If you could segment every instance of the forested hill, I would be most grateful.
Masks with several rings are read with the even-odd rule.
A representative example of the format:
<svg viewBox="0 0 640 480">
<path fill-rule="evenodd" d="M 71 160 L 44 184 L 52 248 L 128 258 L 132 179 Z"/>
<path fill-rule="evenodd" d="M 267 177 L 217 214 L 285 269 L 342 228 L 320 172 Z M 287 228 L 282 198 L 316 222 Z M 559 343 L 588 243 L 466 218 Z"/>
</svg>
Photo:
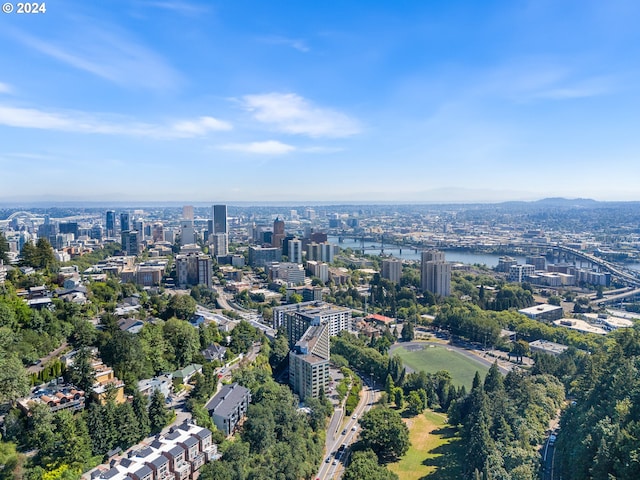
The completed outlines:
<svg viewBox="0 0 640 480">
<path fill-rule="evenodd" d="M 568 480 L 636 480 L 640 478 L 640 329 L 636 328 L 616 332 L 611 343 L 605 349 L 590 356 L 582 374 L 573 382 L 571 392 L 576 398 L 564 414 L 561 425 L 561 433 L 557 443 L 558 457 L 563 479 Z"/>
</svg>

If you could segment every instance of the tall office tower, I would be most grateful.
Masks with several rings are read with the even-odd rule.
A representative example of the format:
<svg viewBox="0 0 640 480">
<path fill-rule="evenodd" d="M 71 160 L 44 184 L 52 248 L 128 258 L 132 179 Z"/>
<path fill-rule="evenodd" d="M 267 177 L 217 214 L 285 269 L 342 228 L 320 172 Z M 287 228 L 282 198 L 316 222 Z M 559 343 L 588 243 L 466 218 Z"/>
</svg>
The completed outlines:
<svg viewBox="0 0 640 480">
<path fill-rule="evenodd" d="M 120 214 L 120 228 L 121 232 L 125 232 L 131 230 L 130 217 L 130 216 L 128 212 L 124 212 Z"/>
<path fill-rule="evenodd" d="M 139 241 L 143 241 L 145 238 L 144 229 L 145 231 L 145 225 L 144 221 L 140 218 L 139 218 L 135 220 L 134 219 L 133 224 L 134 230 L 138 231 Z"/>
<path fill-rule="evenodd" d="M 451 264 L 445 261 L 445 253 L 432 250 L 422 252 L 421 277 L 421 288 L 426 291 L 443 296 L 450 296 L 451 272 Z"/>
<path fill-rule="evenodd" d="M 299 264 L 302 263 L 302 242 L 297 239 L 293 239 L 288 241 L 288 257 L 290 262 Z"/>
<path fill-rule="evenodd" d="M 194 207 L 191 205 L 186 205 L 184 206 L 183 207 L 183 213 L 182 215 L 183 219 L 195 220 L 194 219 Z"/>
<path fill-rule="evenodd" d="M 221 233 L 228 234 L 227 213 L 227 205 L 213 205 L 213 231 L 210 233 L 214 233 L 218 234 Z"/>
<path fill-rule="evenodd" d="M 217 233 L 219 234 L 214 234 L 210 236 L 211 240 L 211 245 L 213 248 L 213 254 L 216 256 L 226 256 L 228 253 L 228 238 L 227 234 L 223 233 Z"/>
<path fill-rule="evenodd" d="M 73 234 L 74 236 L 74 240 L 78 238 L 78 223 L 76 222 L 61 222 L 59 225 L 59 233 L 64 234 Z"/>
<path fill-rule="evenodd" d="M 277 248 L 281 248 L 283 241 L 285 237 L 285 224 L 283 220 L 276 218 L 273 224 L 273 232 L 271 245 Z"/>
<path fill-rule="evenodd" d="M 131 231 L 125 231 L 121 232 L 121 237 L 122 249 L 127 255 L 136 256 L 140 253 L 140 247 L 138 233 L 136 230 Z"/>
<path fill-rule="evenodd" d="M 113 237 L 115 236 L 116 228 L 116 212 L 112 210 L 110 210 L 106 212 L 106 236 L 109 237 Z"/>
<path fill-rule="evenodd" d="M 181 242 L 180 240 L 181 245 L 193 244 L 196 242 L 195 235 L 195 231 L 193 221 L 192 219 L 183 219 L 180 221 L 181 235 Z"/>
<path fill-rule="evenodd" d="M 316 213 L 314 209 L 308 208 L 306 209 L 305 210 L 305 218 L 306 218 L 310 220 L 314 220 L 316 217 Z"/>
<path fill-rule="evenodd" d="M 400 259 L 392 258 L 382 260 L 382 269 L 381 276 L 395 283 L 399 283 L 402 275 L 402 263 Z"/>
</svg>

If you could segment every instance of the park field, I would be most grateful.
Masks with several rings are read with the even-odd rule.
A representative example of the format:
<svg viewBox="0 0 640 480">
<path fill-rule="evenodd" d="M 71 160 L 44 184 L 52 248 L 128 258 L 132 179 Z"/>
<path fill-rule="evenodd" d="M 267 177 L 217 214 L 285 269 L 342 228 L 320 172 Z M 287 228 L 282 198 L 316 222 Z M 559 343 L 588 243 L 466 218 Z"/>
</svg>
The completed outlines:
<svg viewBox="0 0 640 480">
<path fill-rule="evenodd" d="M 476 372 L 477 370 L 483 379 L 489 369 L 490 368 L 451 349 L 449 349 L 446 345 L 438 346 L 424 344 L 417 347 L 411 347 L 410 351 L 402 347 L 393 350 L 393 354 L 398 354 L 402 359 L 405 365 L 416 371 L 424 371 L 427 373 L 434 373 L 441 370 L 445 370 L 449 372 L 455 385 L 460 386 L 464 385 L 469 392 Z"/>
<path fill-rule="evenodd" d="M 398 475 L 400 480 L 455 480 L 461 478 L 461 469 L 459 463 L 459 439 L 456 435 L 454 429 L 447 425 L 445 415 L 429 411 L 414 417 L 403 419 L 410 431 L 410 441 L 411 445 L 407 453 L 400 461 L 388 465 L 389 469 Z"/>
</svg>

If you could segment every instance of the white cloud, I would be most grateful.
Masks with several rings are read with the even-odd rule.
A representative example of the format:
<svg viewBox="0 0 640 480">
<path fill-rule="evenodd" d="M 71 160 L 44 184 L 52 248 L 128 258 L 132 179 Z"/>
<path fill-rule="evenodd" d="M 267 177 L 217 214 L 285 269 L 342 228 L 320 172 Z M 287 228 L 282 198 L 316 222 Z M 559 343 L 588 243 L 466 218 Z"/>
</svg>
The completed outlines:
<svg viewBox="0 0 640 480">
<path fill-rule="evenodd" d="M 8 94 L 12 92 L 12 90 L 11 86 L 5 83 L 0 82 L 0 94 Z"/>
<path fill-rule="evenodd" d="M 45 40 L 23 32 L 12 29 L 7 32 L 28 47 L 77 69 L 82 70 L 125 87 L 139 87 L 157 90 L 165 90 L 174 88 L 182 81 L 181 76 L 160 57 L 152 51 L 130 39 L 127 33 L 111 26 L 109 30 L 99 26 L 89 19 L 85 19 L 84 24 L 76 29 L 73 23 L 68 28 L 69 33 L 64 33 L 64 39 L 49 38 Z M 90 29 L 85 25 L 91 25 Z"/>
<path fill-rule="evenodd" d="M 269 93 L 256 95 L 247 95 L 242 98 L 243 105 L 249 111 L 253 113 L 253 117 L 258 121 L 269 125 L 274 129 L 285 133 L 307 135 L 311 137 L 346 137 L 354 135 L 361 131 L 359 122 L 340 112 L 325 108 L 317 107 L 313 105 L 301 96 L 294 94 Z"/>
<path fill-rule="evenodd" d="M 284 45 L 292 48 L 301 52 L 305 53 L 310 51 L 310 49 L 304 40 L 300 39 L 293 39 L 285 37 L 279 36 L 271 36 L 263 38 L 264 42 L 269 44 L 276 45 Z"/>
<path fill-rule="evenodd" d="M 207 8 L 201 5 L 191 3 L 183 1 L 144 1 L 139 3 L 144 7 L 147 6 L 162 9 L 173 11 L 185 15 L 190 16 L 203 13 L 207 11 Z"/>
<path fill-rule="evenodd" d="M 246 153 L 266 155 L 281 155 L 289 153 L 296 150 L 294 146 L 273 140 L 247 143 L 243 144 L 229 144 L 219 147 L 224 150 L 231 150 Z"/>
<path fill-rule="evenodd" d="M 201 136 L 213 131 L 227 131 L 233 129 L 230 123 L 213 118 L 213 117 L 204 116 L 194 120 L 185 120 L 174 123 L 172 128 L 177 134 L 181 133 L 187 136 Z"/>
<path fill-rule="evenodd" d="M 195 119 L 174 121 L 164 125 L 132 121 L 126 118 L 110 119 L 100 116 L 75 111 L 51 112 L 29 108 L 23 108 L 0 105 L 0 125 L 12 127 L 37 129 L 94 134 L 105 134 L 159 138 L 188 138 L 204 136 L 213 131 L 224 131 L 232 129 L 231 124 L 211 117 L 205 116 Z"/>
</svg>

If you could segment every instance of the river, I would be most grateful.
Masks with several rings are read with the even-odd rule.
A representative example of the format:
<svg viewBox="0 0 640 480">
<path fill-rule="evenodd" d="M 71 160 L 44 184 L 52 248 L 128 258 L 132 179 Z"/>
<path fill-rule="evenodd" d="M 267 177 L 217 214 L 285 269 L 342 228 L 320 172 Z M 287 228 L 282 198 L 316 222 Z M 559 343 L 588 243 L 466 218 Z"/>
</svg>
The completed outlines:
<svg viewBox="0 0 640 480">
<path fill-rule="evenodd" d="M 443 250 L 445 253 L 445 260 L 452 262 L 470 264 L 483 264 L 489 267 L 494 267 L 498 265 L 498 259 L 504 255 L 495 254 L 475 253 L 467 251 L 449 250 Z M 408 260 L 421 260 L 421 249 L 417 249 L 404 246 L 400 247 L 394 245 L 384 244 L 384 254 L 391 255 L 397 258 Z M 361 247 L 361 243 L 360 239 L 344 238 L 343 243 L 339 243 L 338 237 L 332 236 L 328 236 L 328 242 L 339 245 L 342 248 L 350 248 L 358 251 Z M 365 253 L 375 255 L 380 254 L 382 245 L 381 243 L 372 241 L 365 241 Z M 525 264 L 525 256 L 513 256 L 519 263 Z"/>
</svg>

